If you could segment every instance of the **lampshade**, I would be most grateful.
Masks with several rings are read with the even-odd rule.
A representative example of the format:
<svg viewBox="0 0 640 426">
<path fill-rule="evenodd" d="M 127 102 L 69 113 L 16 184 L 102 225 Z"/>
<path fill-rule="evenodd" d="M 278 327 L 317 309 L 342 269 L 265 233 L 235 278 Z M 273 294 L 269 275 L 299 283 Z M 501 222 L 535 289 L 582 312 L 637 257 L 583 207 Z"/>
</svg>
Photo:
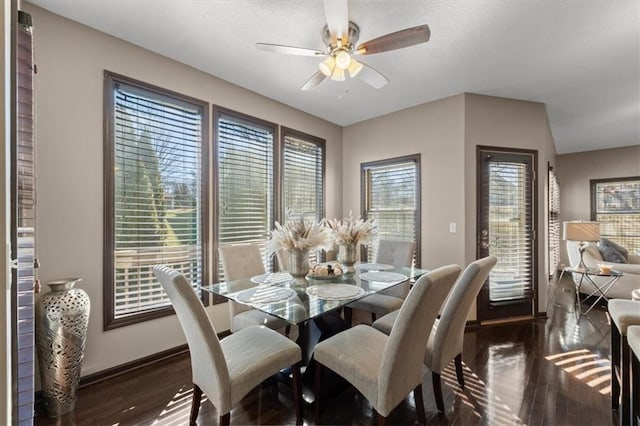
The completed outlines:
<svg viewBox="0 0 640 426">
<path fill-rule="evenodd" d="M 361 63 L 356 60 L 352 58 L 349 66 L 348 69 L 349 74 L 352 79 L 354 77 L 362 70 L 363 66 Z"/>
<path fill-rule="evenodd" d="M 326 59 L 319 64 L 319 68 L 322 73 L 327 77 L 331 76 L 332 73 L 335 66 L 335 61 L 333 57 L 334 56 L 328 56 Z"/>
<path fill-rule="evenodd" d="M 332 80 L 337 81 L 344 81 L 345 79 L 345 71 L 342 69 L 336 66 L 333 70 L 331 77 Z"/>
<path fill-rule="evenodd" d="M 563 239 L 571 241 L 598 241 L 600 238 L 600 225 L 598 222 L 582 221 L 568 221 L 563 223 Z"/>
</svg>

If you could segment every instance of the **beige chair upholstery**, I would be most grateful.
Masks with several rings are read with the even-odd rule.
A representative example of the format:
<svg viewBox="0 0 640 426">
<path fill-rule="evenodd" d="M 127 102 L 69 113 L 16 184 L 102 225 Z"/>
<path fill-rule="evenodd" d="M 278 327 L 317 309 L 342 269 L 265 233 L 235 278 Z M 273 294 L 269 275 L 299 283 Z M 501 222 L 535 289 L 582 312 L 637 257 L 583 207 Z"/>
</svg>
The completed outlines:
<svg viewBox="0 0 640 426">
<path fill-rule="evenodd" d="M 348 305 L 349 308 L 371 312 L 372 322 L 376 320 L 377 317 L 399 309 L 409 291 L 409 280 L 382 292 L 367 296 Z M 399 267 L 412 265 L 415 248 L 415 241 L 385 240 L 380 239 L 378 247 L 375 262 L 377 263 L 394 265 Z M 346 313 L 346 321 L 351 324 L 350 313 Z"/>
<path fill-rule="evenodd" d="M 640 302 L 636 301 L 619 299 L 608 300 L 608 310 L 611 321 L 611 387 L 612 409 L 618 410 L 618 415 L 620 419 L 620 424 L 626 425 L 631 423 L 631 370 L 630 353 L 628 339 L 628 330 L 635 326 L 640 326 Z"/>
<path fill-rule="evenodd" d="M 442 398 L 440 376 L 445 367 L 454 359 L 460 387 L 464 387 L 461 357 L 466 320 L 472 305 L 489 274 L 497 262 L 497 258 L 493 255 L 470 263 L 455 285 L 445 304 L 441 316 L 435 322 L 428 341 L 424 361 L 425 365 L 431 370 L 437 407 L 439 411 L 444 412 L 444 406 Z M 373 324 L 375 328 L 387 334 L 391 333 L 396 321 L 397 311 L 381 318 Z"/>
<path fill-rule="evenodd" d="M 636 289 L 640 289 L 640 255 L 629 253 L 629 263 L 614 263 L 604 261 L 595 243 L 587 243 L 583 258 L 584 262 L 588 268 L 598 269 L 599 264 L 609 265 L 613 269 L 622 272 L 624 275 L 617 280 L 607 293 L 608 299 L 632 299 L 632 291 Z M 580 260 L 580 254 L 578 248 L 580 243 L 576 241 L 567 241 L 566 244 L 568 257 L 571 266 L 575 266 L 579 264 Z M 583 279 L 580 292 L 586 294 L 590 294 L 597 289 L 587 281 Z M 610 278 L 606 277 L 591 276 L 590 278 L 600 286 L 604 285 Z M 577 284 L 581 277 L 581 274 L 573 274 L 574 281 Z"/>
<path fill-rule="evenodd" d="M 222 246 L 219 249 L 220 256 L 225 278 L 228 281 L 233 281 L 248 278 L 265 273 L 265 271 L 259 247 L 257 244 L 240 244 L 236 245 Z M 230 300 L 228 303 L 229 308 L 231 332 L 234 333 L 244 328 L 255 325 L 263 325 L 273 329 L 286 328 L 290 326 L 287 322 L 283 320 L 245 305 L 240 304 Z"/>
<path fill-rule="evenodd" d="M 423 357 L 429 332 L 440 308 L 461 270 L 458 265 L 450 265 L 433 271 L 420 277 L 412 289 L 399 311 L 396 325 L 389 336 L 367 325 L 361 325 L 348 329 L 321 342 L 315 348 L 314 357 L 317 362 L 316 379 L 316 411 L 319 416 L 320 409 L 320 390 L 321 366 L 327 367 L 347 380 L 371 402 L 381 424 L 389 414 L 413 389 L 419 420 L 425 424 L 425 419 L 421 387 L 423 372 Z"/>
<path fill-rule="evenodd" d="M 182 274 L 166 266 L 158 265 L 153 268 L 154 272 L 170 299 L 185 334 L 191 357 L 192 378 L 194 387 L 190 424 L 194 424 L 197 418 L 201 397 L 203 392 L 216 408 L 220 417 L 220 424 L 229 424 L 231 409 L 248 393 L 267 378 L 292 365 L 294 374 L 294 397 L 296 401 L 296 416 L 301 421 L 301 395 L 300 370 L 301 352 L 298 345 L 273 330 L 256 326 L 246 328 L 220 341 L 212 324 L 202 304 L 190 284 Z"/>
</svg>

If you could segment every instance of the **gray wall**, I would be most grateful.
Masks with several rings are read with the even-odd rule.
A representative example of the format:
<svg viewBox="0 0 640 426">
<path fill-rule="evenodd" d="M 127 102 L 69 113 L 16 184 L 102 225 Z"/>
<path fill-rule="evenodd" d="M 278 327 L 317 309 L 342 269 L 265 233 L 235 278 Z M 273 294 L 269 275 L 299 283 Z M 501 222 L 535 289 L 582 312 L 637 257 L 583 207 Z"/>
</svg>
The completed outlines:
<svg viewBox="0 0 640 426">
<path fill-rule="evenodd" d="M 554 162 L 555 149 L 549 128 L 544 104 L 471 94 L 462 94 L 418 106 L 346 127 L 343 136 L 343 204 L 345 213 L 360 211 L 360 163 L 415 153 L 422 155 L 422 267 L 432 268 L 452 263 L 465 265 L 474 260 L 476 255 L 476 191 L 475 158 L 477 145 L 522 148 L 538 150 L 538 174 L 539 284 L 539 309 L 543 311 L 546 305 L 546 267 L 547 263 L 546 238 L 546 213 L 547 161 Z M 457 223 L 457 233 L 449 233 L 450 222 Z M 469 319 L 476 319 L 474 308 Z"/>
<path fill-rule="evenodd" d="M 27 11 L 33 14 L 38 72 L 36 79 L 36 132 L 38 136 L 38 240 L 41 265 L 40 277 L 43 282 L 61 277 L 78 276 L 84 278 L 81 286 L 89 293 L 92 305 L 83 375 L 95 372 L 183 344 L 185 340 L 176 317 L 172 316 L 103 332 L 102 250 L 103 244 L 103 73 L 105 69 L 311 134 L 326 140 L 327 171 L 326 188 L 326 211 L 329 216 L 341 215 L 342 155 L 342 128 L 128 43 L 53 14 L 27 3 Z M 220 332 L 229 328 L 226 303 L 207 308 L 215 326 Z"/>
<path fill-rule="evenodd" d="M 628 147 L 558 155 L 556 160 L 558 181 L 560 186 L 560 218 L 561 222 L 572 220 L 590 220 L 591 216 L 590 193 L 590 180 L 595 179 L 640 176 L 640 145 Z M 561 243 L 561 263 L 568 264 L 567 255 L 564 243 Z"/>
</svg>

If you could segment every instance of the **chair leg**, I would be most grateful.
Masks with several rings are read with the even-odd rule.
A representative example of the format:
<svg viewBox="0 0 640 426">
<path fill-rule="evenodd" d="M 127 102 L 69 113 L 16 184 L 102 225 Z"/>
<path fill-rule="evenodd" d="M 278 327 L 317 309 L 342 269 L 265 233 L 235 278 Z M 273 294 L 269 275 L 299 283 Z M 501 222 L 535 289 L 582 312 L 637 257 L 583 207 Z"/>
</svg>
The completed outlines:
<svg viewBox="0 0 640 426">
<path fill-rule="evenodd" d="M 631 377 L 630 348 L 629 348 L 626 335 L 621 336 L 621 375 L 620 373 L 621 379 L 621 404 L 618 413 L 622 425 L 626 425 L 631 424 L 630 414 L 631 412 L 631 390 L 630 381 Z"/>
<path fill-rule="evenodd" d="M 437 408 L 440 413 L 444 413 L 444 406 L 442 393 L 441 378 L 440 374 L 432 372 L 432 381 L 434 394 Z"/>
<path fill-rule="evenodd" d="M 229 412 L 224 415 L 220 416 L 219 421 L 219 425 L 222 426 L 229 426 L 230 424 L 230 412 Z"/>
<path fill-rule="evenodd" d="M 302 403 L 302 393 L 301 378 L 300 369 L 301 361 L 292 366 L 293 376 L 293 385 L 294 401 L 296 416 L 296 424 L 302 424 L 302 410 L 303 412 Z"/>
<path fill-rule="evenodd" d="M 424 425 L 426 424 L 426 416 L 422 391 L 422 384 L 420 383 L 413 391 L 416 410 L 419 422 Z"/>
<path fill-rule="evenodd" d="M 618 410 L 620 391 L 620 383 L 617 376 L 617 371 L 620 371 L 620 333 L 614 321 L 611 319 L 611 388 L 612 410 Z"/>
<path fill-rule="evenodd" d="M 345 322 L 346 322 L 348 327 L 351 327 L 352 325 L 352 320 L 353 312 L 352 308 L 345 306 L 344 309 L 344 316 Z"/>
<path fill-rule="evenodd" d="M 383 416 L 376 411 L 375 412 L 377 425 L 380 426 L 386 426 L 386 418 L 387 417 Z"/>
<path fill-rule="evenodd" d="M 460 386 L 463 390 L 465 385 L 462 365 L 461 354 L 458 354 L 455 358 L 455 366 L 457 379 Z"/>
<path fill-rule="evenodd" d="M 198 416 L 200 405 L 201 404 L 202 390 L 195 384 L 193 384 L 193 389 L 192 404 L 190 416 L 190 425 L 197 425 L 196 421 Z"/>
<path fill-rule="evenodd" d="M 321 402 L 321 388 L 322 366 L 319 362 L 315 362 L 315 398 L 314 402 L 315 408 L 315 420 L 316 424 L 320 424 Z"/>
</svg>

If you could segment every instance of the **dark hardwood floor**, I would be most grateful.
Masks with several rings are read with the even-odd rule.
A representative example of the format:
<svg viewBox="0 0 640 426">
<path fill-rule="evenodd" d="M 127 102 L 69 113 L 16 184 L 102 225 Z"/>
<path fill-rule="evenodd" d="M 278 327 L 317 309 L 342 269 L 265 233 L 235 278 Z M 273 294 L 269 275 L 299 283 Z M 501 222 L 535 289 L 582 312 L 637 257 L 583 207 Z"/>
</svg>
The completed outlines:
<svg viewBox="0 0 640 426">
<path fill-rule="evenodd" d="M 547 320 L 503 325 L 484 326 L 466 333 L 463 356 L 466 386 L 462 391 L 457 385 L 453 363 L 445 374 L 443 388 L 446 412 L 443 416 L 437 414 L 431 386 L 431 373 L 424 368 L 423 392 L 429 425 L 606 425 L 614 425 L 610 405 L 609 325 L 605 309 L 600 306 L 578 320 L 573 310 L 571 286 L 564 283 L 551 291 Z M 38 413 L 35 425 L 71 424 L 84 425 L 183 425 L 188 423 L 191 393 L 189 357 L 182 356 L 170 360 L 161 366 L 153 366 L 81 389 L 75 412 L 59 419 L 49 419 Z M 295 415 L 290 392 L 282 383 L 272 380 L 253 390 L 231 413 L 231 425 L 265 424 L 284 425 L 295 424 Z M 321 423 L 340 425 L 373 425 L 375 421 L 370 403 L 351 388 L 325 399 Z M 412 397 L 408 397 L 388 418 L 388 424 L 409 425 L 418 423 Z M 198 424 L 215 426 L 218 417 L 215 408 L 206 400 L 200 409 Z M 317 424 L 312 406 L 305 406 L 305 424 Z"/>
</svg>

